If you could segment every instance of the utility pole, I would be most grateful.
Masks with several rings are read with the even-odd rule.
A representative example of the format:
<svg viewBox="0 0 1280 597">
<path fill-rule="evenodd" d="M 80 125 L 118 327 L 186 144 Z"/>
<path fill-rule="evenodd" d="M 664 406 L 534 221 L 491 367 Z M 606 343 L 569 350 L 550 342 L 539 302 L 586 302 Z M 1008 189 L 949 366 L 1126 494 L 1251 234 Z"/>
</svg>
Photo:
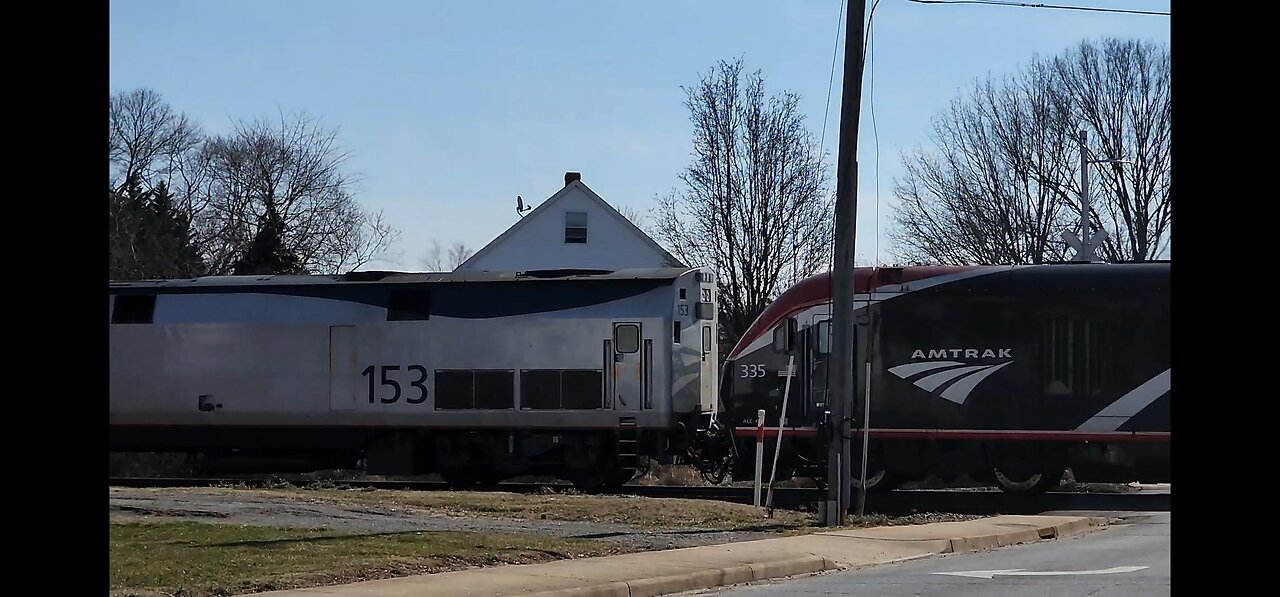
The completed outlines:
<svg viewBox="0 0 1280 597">
<path fill-rule="evenodd" d="M 1089 153 L 1087 142 L 1087 130 L 1082 129 L 1078 133 L 1078 141 L 1080 148 L 1081 187 L 1081 216 L 1080 220 L 1081 232 L 1080 242 L 1083 247 L 1088 247 L 1090 243 L 1091 204 L 1088 187 L 1088 175 Z M 1093 257 L 1092 251 L 1082 250 L 1076 254 L 1076 260 L 1091 261 Z"/>
<path fill-rule="evenodd" d="M 866 0 L 849 0 L 846 16 L 846 29 L 837 168 L 837 184 L 835 214 L 835 260 L 832 274 L 833 284 L 833 346 L 831 362 L 832 383 L 829 397 L 832 431 L 828 452 L 827 480 L 828 491 L 824 521 L 825 526 L 837 526 L 847 522 L 851 484 L 851 421 L 854 411 L 853 359 L 855 354 L 853 338 L 854 252 L 856 221 L 857 160 L 856 155 L 861 96 L 863 32 Z"/>
</svg>

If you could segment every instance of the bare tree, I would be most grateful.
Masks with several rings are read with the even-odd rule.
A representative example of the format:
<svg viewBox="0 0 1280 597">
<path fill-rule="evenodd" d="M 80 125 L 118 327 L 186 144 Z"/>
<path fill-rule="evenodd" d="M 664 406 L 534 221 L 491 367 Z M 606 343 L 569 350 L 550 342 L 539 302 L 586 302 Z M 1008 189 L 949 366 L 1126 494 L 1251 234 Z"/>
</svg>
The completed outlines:
<svg viewBox="0 0 1280 597">
<path fill-rule="evenodd" d="M 422 259 L 423 266 L 430 271 L 437 272 L 452 271 L 473 255 L 474 251 L 466 246 L 465 242 L 459 241 L 454 243 L 447 250 L 442 247 L 438 240 L 432 240 L 432 249 L 429 249 Z"/>
<path fill-rule="evenodd" d="M 1035 59 L 1021 72 L 997 82 L 990 78 L 976 84 L 933 121 L 934 152 L 916 149 L 903 156 L 905 175 L 895 184 L 895 239 L 900 259 L 911 262 L 958 264 L 1023 264 L 1068 259 L 1062 232 L 1075 229 L 1080 214 L 1079 154 L 1075 133 L 1083 123 L 1100 142 L 1094 157 L 1136 159 L 1136 169 L 1108 163 L 1102 184 L 1091 184 L 1091 196 L 1096 207 L 1092 220 L 1111 231 L 1103 252 L 1110 259 L 1149 259 L 1158 255 L 1169 224 L 1168 177 L 1168 54 L 1146 44 L 1108 40 L 1101 51 L 1087 41 L 1061 59 Z M 1097 180 L 1098 167 L 1091 169 L 1091 180 Z"/>
<path fill-rule="evenodd" d="M 365 213 L 355 201 L 351 190 L 354 180 L 342 169 L 348 155 L 336 146 L 336 132 L 322 128 L 304 114 L 275 122 L 264 120 L 236 124 L 231 133 L 207 140 L 200 155 L 207 182 L 199 190 L 205 205 L 197 221 L 213 273 L 228 273 L 254 240 L 268 213 L 274 209 L 283 225 L 283 249 L 295 255 L 303 270 L 315 273 L 338 273 L 356 269 L 378 256 L 398 235 L 378 214 Z"/>
<path fill-rule="evenodd" d="M 199 257 L 199 248 L 192 241 L 190 224 L 196 209 L 189 200 L 188 173 L 198 168 L 195 158 L 204 136 L 196 123 L 170 106 L 152 89 L 138 89 L 109 96 L 109 166 L 110 208 L 109 249 L 110 275 L 117 280 L 153 277 L 184 277 L 204 273 L 204 266 Z"/>
<path fill-rule="evenodd" d="M 686 264 L 712 267 L 717 274 L 721 303 L 721 320 L 725 343 L 735 342 L 761 311 L 787 286 L 802 277 L 829 268 L 832 248 L 832 194 L 826 189 L 827 175 L 819 147 L 803 124 L 798 95 L 789 91 L 767 98 L 761 73 L 744 74 L 741 60 L 720 62 L 694 86 L 685 90 L 694 131 L 694 160 L 679 177 L 685 187 L 659 199 L 653 231 L 657 239 Z"/>
<path fill-rule="evenodd" d="M 645 231 L 648 224 L 648 214 L 645 212 L 631 206 L 625 205 L 620 205 L 615 207 L 619 213 L 638 228 Z"/>
<path fill-rule="evenodd" d="M 117 93 L 109 98 L 109 146 L 110 180 L 113 187 L 119 189 L 133 178 L 150 189 L 161 182 L 172 188 L 173 174 L 179 170 L 184 157 L 188 156 L 197 149 L 203 138 L 199 126 L 184 114 L 176 112 L 154 90 L 138 89 L 128 92 Z"/>
<path fill-rule="evenodd" d="M 111 188 L 121 193 L 129 184 L 138 184 L 144 191 L 164 187 L 174 200 L 174 207 L 184 218 L 191 218 L 202 207 L 193 203 L 190 190 L 202 183 L 202 175 L 199 160 L 199 149 L 205 138 L 199 125 L 189 117 L 175 110 L 154 90 L 142 88 L 109 96 L 109 180 Z"/>
<path fill-rule="evenodd" d="M 1170 57 L 1167 47 L 1135 40 L 1106 39 L 1100 44 L 1085 42 L 1052 62 L 1058 80 L 1055 88 L 1071 109 L 1072 118 L 1088 131 L 1091 151 L 1097 159 L 1129 161 L 1098 164 L 1090 170 L 1090 195 L 1102 209 L 1091 214 L 1091 219 L 1109 231 L 1103 249 L 1106 259 L 1140 261 L 1160 258 L 1167 246 L 1171 212 L 1170 193 Z"/>
<path fill-rule="evenodd" d="M 898 199 L 893 236 L 903 260 L 951 264 L 1024 264 L 1064 258 L 1065 248 L 1058 237 L 1069 223 L 1069 180 L 1073 173 L 1069 112 L 1051 88 L 1052 73 L 1041 64 L 998 85 L 990 80 L 975 84 L 968 95 L 953 100 L 948 110 L 933 122 L 932 140 L 938 145 L 936 154 L 917 149 L 904 159 L 905 176 L 894 187 Z"/>
<path fill-rule="evenodd" d="M 281 236 L 279 252 L 295 257 L 300 270 L 321 273 L 351 271 L 374 260 L 398 235 L 378 213 L 367 213 L 353 200 L 351 178 L 341 170 L 347 155 L 335 146 L 336 133 L 322 129 L 305 116 L 273 122 L 238 123 L 229 135 L 207 139 L 193 120 L 171 108 L 154 90 L 140 89 L 111 95 L 109 103 L 109 175 L 114 197 L 165 197 L 159 213 L 168 214 L 183 231 L 189 221 L 195 232 L 189 242 L 197 248 L 207 269 L 200 273 L 223 274 L 234 272 L 236 263 L 244 258 L 268 220 L 277 221 Z M 112 212 L 113 247 L 135 246 L 138 242 L 124 233 L 129 228 L 123 214 L 136 212 L 116 209 Z M 166 259 L 158 255 L 129 255 L 129 260 Z"/>
</svg>

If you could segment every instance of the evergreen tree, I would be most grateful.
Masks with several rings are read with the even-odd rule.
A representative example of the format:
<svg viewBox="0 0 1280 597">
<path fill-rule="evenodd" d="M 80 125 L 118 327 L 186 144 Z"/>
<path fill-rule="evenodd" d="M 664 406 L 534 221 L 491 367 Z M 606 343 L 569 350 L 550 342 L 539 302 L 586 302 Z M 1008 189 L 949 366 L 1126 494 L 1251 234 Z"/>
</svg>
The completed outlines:
<svg viewBox="0 0 1280 597">
<path fill-rule="evenodd" d="M 297 256 L 285 247 L 284 238 L 285 226 L 273 202 L 268 202 L 265 213 L 260 222 L 259 229 L 246 253 L 237 261 L 234 271 L 235 275 L 302 274 L 308 273 Z"/>
<path fill-rule="evenodd" d="M 139 175 L 132 175 L 118 188 L 109 189 L 109 216 L 110 220 L 109 247 L 109 274 L 112 279 L 152 279 L 194 277 L 205 273 L 205 267 L 193 238 L 190 217 L 175 205 L 171 193 L 163 183 L 151 189 L 144 189 Z"/>
</svg>

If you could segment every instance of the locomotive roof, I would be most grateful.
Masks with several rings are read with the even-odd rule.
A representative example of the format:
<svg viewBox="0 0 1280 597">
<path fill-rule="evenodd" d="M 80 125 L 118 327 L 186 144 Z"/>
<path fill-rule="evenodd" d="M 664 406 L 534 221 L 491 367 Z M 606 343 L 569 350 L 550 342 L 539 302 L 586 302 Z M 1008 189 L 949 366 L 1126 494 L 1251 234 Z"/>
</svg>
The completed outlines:
<svg viewBox="0 0 1280 597">
<path fill-rule="evenodd" d="M 646 268 L 614 270 L 592 269 L 567 269 L 516 271 L 426 272 L 366 271 L 335 275 L 261 275 L 215 276 L 175 279 L 117 281 L 110 282 L 111 288 L 161 288 L 275 285 L 296 286 L 374 283 L 378 284 L 399 283 L 512 282 L 560 280 L 651 280 L 674 279 L 697 268 Z"/>
<path fill-rule="evenodd" d="M 854 271 L 854 293 L 889 292 L 907 292 L 972 276 L 1004 272 L 1023 274 L 1046 274 L 1057 277 L 1059 283 L 1066 284 L 1073 279 L 1094 280 L 1100 275 L 1125 276 L 1147 272 L 1169 270 L 1170 261 L 1137 262 L 1055 262 L 1032 265 L 915 266 L 897 267 L 857 267 Z M 726 358 L 734 359 L 749 345 L 790 314 L 798 310 L 831 301 L 833 281 L 829 272 L 822 272 L 800 281 L 783 292 L 755 319 Z"/>
</svg>

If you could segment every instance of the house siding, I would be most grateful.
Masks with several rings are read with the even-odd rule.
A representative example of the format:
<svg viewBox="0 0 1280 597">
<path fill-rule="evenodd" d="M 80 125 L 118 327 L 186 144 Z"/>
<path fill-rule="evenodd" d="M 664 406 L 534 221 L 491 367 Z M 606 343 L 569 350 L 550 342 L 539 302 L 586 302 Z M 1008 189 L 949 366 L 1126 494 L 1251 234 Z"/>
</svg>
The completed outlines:
<svg viewBox="0 0 1280 597">
<path fill-rule="evenodd" d="M 463 270 L 517 271 L 522 270 L 572 268 L 612 269 L 669 267 L 676 266 L 643 236 L 604 208 L 582 187 L 570 189 L 551 203 L 525 216 L 526 221 L 504 238 L 498 239 L 458 269 Z M 566 212 L 587 212 L 587 243 L 565 243 Z"/>
</svg>

